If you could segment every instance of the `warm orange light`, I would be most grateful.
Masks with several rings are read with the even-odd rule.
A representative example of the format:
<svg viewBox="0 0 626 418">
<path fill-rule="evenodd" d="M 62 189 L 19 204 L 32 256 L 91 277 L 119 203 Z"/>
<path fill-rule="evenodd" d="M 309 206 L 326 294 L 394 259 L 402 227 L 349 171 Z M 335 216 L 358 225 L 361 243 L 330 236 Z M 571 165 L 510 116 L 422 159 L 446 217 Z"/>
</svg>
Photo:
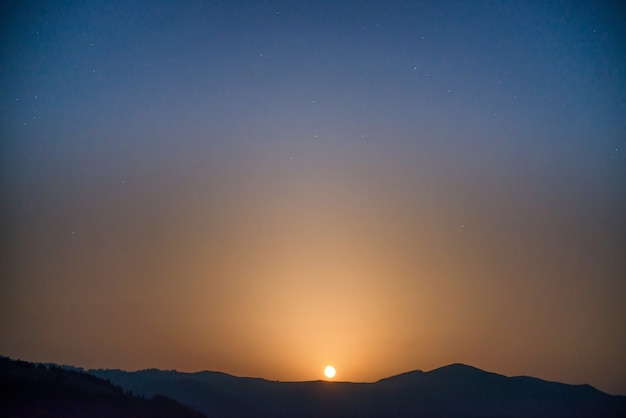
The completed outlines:
<svg viewBox="0 0 626 418">
<path fill-rule="evenodd" d="M 324 373 L 327 378 L 331 379 L 336 375 L 336 371 L 334 367 L 332 365 L 328 365 L 324 370 Z"/>
</svg>

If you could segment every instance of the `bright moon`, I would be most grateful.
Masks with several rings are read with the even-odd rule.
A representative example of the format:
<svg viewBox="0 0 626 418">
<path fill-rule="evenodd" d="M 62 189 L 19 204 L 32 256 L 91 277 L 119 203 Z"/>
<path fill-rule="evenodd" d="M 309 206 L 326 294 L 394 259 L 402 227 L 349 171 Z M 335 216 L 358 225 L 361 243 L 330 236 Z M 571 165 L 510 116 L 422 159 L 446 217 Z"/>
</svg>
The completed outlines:
<svg viewBox="0 0 626 418">
<path fill-rule="evenodd" d="M 324 369 L 324 373 L 327 378 L 332 378 L 335 376 L 336 372 L 335 368 L 333 366 L 329 365 Z"/>
</svg>

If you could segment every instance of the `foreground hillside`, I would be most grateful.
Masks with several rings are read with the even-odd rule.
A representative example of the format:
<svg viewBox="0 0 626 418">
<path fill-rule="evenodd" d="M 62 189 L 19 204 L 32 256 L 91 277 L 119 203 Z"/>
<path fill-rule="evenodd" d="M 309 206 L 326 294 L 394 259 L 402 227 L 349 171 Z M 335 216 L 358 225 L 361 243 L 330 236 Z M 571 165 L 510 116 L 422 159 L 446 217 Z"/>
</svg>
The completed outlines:
<svg viewBox="0 0 626 418">
<path fill-rule="evenodd" d="M 72 418 L 107 418 L 111 417 L 128 418 L 163 418 L 167 417 L 202 418 L 202 414 L 163 396 L 156 396 L 152 399 L 139 398 L 104 380 L 89 374 L 67 370 L 54 366 L 35 365 L 27 362 L 11 360 L 2 356 L 0 360 L 0 417 L 23 418 L 51 418 L 55 417 Z"/>
<path fill-rule="evenodd" d="M 278 382 L 259 379 L 237 377 L 215 372 L 183 373 L 172 371 L 147 370 L 136 372 L 109 370 L 91 370 L 94 375 L 106 378 L 127 389 L 148 396 L 161 393 L 200 410 L 209 416 L 250 417 L 345 417 L 349 416 L 376 417 L 551 417 L 626 417 L 626 397 L 605 394 L 588 385 L 568 385 L 527 377 L 509 377 L 487 372 L 465 365 L 455 364 L 428 372 L 415 371 L 370 383 L 327 382 L 323 381 L 301 382 Z"/>
</svg>

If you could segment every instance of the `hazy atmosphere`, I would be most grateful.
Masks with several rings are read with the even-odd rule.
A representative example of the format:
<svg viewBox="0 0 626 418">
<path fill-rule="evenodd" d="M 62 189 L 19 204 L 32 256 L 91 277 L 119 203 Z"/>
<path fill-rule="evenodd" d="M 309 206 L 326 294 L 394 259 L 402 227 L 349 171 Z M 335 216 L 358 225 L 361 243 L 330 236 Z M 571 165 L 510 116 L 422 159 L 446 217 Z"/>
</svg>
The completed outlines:
<svg viewBox="0 0 626 418">
<path fill-rule="evenodd" d="M 570 383 L 588 383 L 605 392 L 626 394 L 626 31 L 618 2 L 566 1 L 155 1 L 7 1 L 0 6 L 0 354 L 26 360 L 63 363 L 92 368 L 210 370 L 280 380 L 322 380 L 324 365 L 335 365 L 337 380 L 368 381 L 415 369 L 428 370 L 457 361 L 506 375 L 528 375 Z"/>
</svg>

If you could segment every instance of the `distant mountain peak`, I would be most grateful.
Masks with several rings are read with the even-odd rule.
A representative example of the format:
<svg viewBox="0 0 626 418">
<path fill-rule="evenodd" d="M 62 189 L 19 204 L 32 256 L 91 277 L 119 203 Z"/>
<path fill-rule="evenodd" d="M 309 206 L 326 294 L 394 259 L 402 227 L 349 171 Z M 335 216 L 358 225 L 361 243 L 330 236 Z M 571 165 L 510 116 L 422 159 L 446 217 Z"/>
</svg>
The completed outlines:
<svg viewBox="0 0 626 418">
<path fill-rule="evenodd" d="M 440 368 L 433 369 L 429 372 L 432 372 L 440 370 L 454 370 L 473 371 L 484 372 L 489 373 L 489 372 L 473 366 L 462 363 L 453 363 L 448 365 L 447 365 L 439 367 Z"/>
<path fill-rule="evenodd" d="M 500 376 L 505 377 L 499 374 L 483 370 L 473 366 L 468 365 L 461 363 L 454 363 L 434 369 L 426 373 L 433 374 L 442 374 L 467 375 L 484 374 L 488 374 Z"/>
</svg>

